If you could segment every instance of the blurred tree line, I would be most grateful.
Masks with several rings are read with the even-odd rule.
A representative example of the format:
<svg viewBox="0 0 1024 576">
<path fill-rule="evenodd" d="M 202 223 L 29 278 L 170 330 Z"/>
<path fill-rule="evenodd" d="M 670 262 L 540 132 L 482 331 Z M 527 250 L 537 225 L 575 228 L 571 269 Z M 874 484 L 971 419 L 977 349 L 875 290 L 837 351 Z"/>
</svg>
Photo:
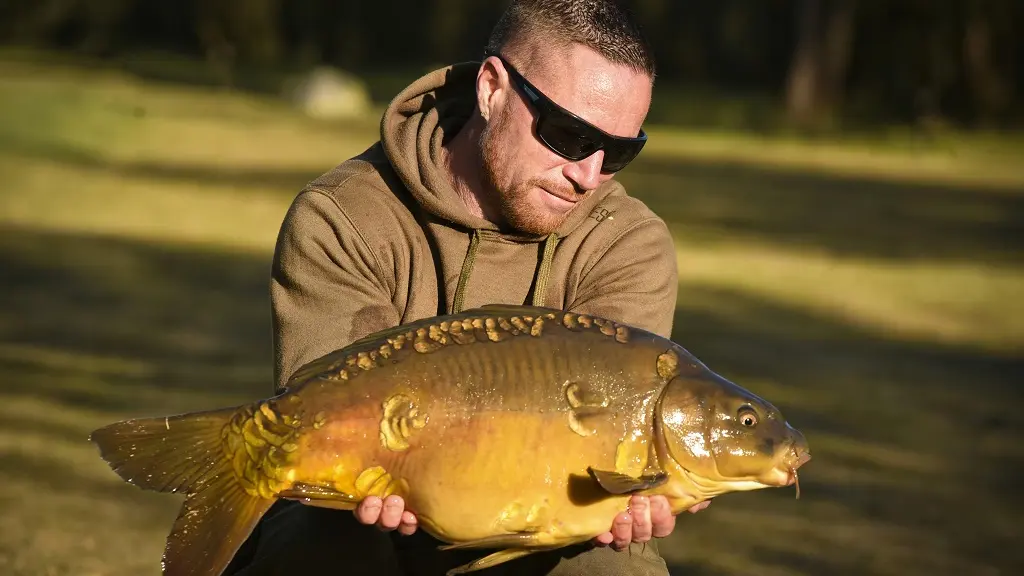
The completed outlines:
<svg viewBox="0 0 1024 576">
<path fill-rule="evenodd" d="M 772 95 L 792 122 L 810 126 L 836 116 L 855 116 L 867 122 L 938 122 L 992 128 L 1019 125 L 1023 115 L 1020 95 L 1024 82 L 1024 0 L 631 0 L 624 3 L 635 11 L 655 46 L 661 85 L 696 87 L 719 93 Z M 316 64 L 331 64 L 354 72 L 421 69 L 430 65 L 477 58 L 491 26 L 505 3 L 473 0 L 378 0 L 371 2 L 307 0 L 0 0 L 0 43 L 62 49 L 109 57 L 133 51 L 157 49 L 201 57 L 225 70 L 247 67 L 296 69 Z"/>
</svg>

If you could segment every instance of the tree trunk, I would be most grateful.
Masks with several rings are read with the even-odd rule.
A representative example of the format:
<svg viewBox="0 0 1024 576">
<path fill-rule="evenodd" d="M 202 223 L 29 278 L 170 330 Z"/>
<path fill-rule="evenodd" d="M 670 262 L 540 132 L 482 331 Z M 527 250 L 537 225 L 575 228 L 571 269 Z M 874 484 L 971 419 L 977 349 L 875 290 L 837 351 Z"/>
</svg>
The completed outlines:
<svg viewBox="0 0 1024 576">
<path fill-rule="evenodd" d="M 822 80 L 824 84 L 822 100 L 832 112 L 842 104 L 846 86 L 846 78 L 853 49 L 855 17 L 857 5 L 856 0 L 840 0 L 833 3 L 833 9 L 829 12 L 824 42 L 825 53 L 822 61 L 823 69 Z"/>
<path fill-rule="evenodd" d="M 797 4 L 797 40 L 788 77 L 786 92 L 787 110 L 792 121 L 800 125 L 808 126 L 822 122 L 835 112 L 842 99 L 852 49 L 856 4 L 855 0 L 838 0 L 830 2 L 823 0 L 799 0 Z"/>
<path fill-rule="evenodd" d="M 821 0 L 797 0 L 797 41 L 788 77 L 786 98 L 787 110 L 791 119 L 798 124 L 805 124 L 814 120 L 818 107 L 821 65 L 820 67 L 821 49 L 818 31 L 821 7 Z"/>
<path fill-rule="evenodd" d="M 994 37 L 990 12 L 986 12 L 978 2 L 972 2 L 967 18 L 963 46 L 963 53 L 966 78 L 977 116 L 984 125 L 998 120 L 1012 102 L 1012 92 L 1010 83 L 994 61 L 993 47 Z"/>
</svg>

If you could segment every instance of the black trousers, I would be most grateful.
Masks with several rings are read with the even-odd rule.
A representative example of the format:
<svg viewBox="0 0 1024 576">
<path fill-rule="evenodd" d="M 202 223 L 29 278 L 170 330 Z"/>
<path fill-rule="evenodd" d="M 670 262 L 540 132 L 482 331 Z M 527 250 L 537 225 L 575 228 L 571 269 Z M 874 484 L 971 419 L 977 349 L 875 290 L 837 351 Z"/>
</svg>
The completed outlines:
<svg viewBox="0 0 1024 576">
<path fill-rule="evenodd" d="M 410 536 L 381 531 L 375 527 L 359 524 L 352 512 L 318 508 L 280 499 L 267 513 L 240 549 L 226 571 L 225 576 L 329 575 L 362 576 L 444 576 L 446 571 L 489 554 L 495 550 L 441 551 L 437 549 L 441 543 L 421 530 Z M 634 544 L 627 550 L 619 551 L 587 544 L 528 555 L 472 574 L 478 576 L 546 575 L 557 576 L 669 576 L 667 565 L 659 555 L 656 538 L 645 544 Z"/>
</svg>

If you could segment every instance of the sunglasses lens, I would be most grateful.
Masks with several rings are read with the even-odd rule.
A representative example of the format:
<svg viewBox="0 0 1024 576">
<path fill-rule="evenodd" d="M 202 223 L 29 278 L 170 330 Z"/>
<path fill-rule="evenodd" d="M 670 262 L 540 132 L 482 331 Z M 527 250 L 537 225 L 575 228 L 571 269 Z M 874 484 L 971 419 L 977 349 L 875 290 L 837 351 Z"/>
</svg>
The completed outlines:
<svg viewBox="0 0 1024 576">
<path fill-rule="evenodd" d="M 645 141 L 637 142 L 614 142 L 605 147 L 604 152 L 604 159 L 602 171 L 606 173 L 616 172 L 626 167 L 640 152 L 644 146 Z"/>
<path fill-rule="evenodd" d="M 601 172 L 610 173 L 621 170 L 637 157 L 644 146 L 645 141 L 632 142 L 614 141 L 602 143 L 603 135 L 594 132 L 588 125 L 583 124 L 571 117 L 555 113 L 544 115 L 538 125 L 538 133 L 542 141 L 557 153 L 571 160 L 579 160 L 591 155 L 600 149 L 604 149 L 604 160 Z"/>
<path fill-rule="evenodd" d="M 582 124 L 570 117 L 558 114 L 548 114 L 538 123 L 538 133 L 541 139 L 556 152 L 572 160 L 579 160 L 595 152 L 599 147 L 587 126 Z"/>
</svg>

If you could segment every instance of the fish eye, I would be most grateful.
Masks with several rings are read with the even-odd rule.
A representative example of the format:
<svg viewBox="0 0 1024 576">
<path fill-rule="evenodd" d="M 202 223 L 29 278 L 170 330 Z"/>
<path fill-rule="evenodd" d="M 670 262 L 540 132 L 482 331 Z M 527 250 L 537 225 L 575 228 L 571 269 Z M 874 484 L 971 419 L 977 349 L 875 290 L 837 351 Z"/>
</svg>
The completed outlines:
<svg viewBox="0 0 1024 576">
<path fill-rule="evenodd" d="M 738 419 L 743 426 L 746 427 L 751 428 L 757 425 L 758 419 L 756 412 L 749 407 L 743 407 L 738 412 Z"/>
</svg>

